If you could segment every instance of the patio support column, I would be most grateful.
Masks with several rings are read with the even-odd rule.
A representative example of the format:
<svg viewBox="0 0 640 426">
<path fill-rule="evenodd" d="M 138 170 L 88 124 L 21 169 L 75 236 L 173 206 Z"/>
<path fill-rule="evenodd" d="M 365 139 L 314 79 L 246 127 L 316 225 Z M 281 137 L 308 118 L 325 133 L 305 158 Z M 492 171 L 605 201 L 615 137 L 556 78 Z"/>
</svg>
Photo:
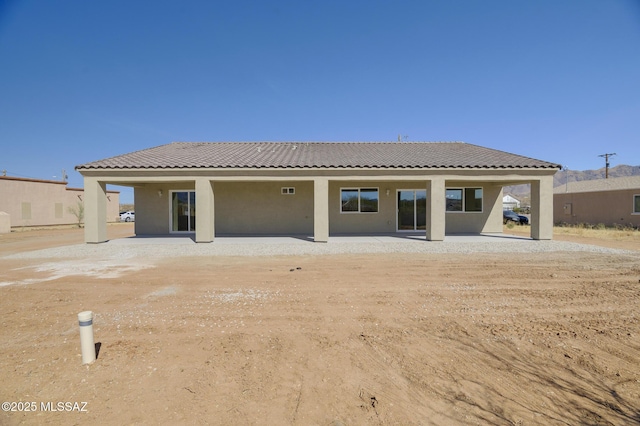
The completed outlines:
<svg viewBox="0 0 640 426">
<path fill-rule="evenodd" d="M 329 208 L 328 179 L 324 178 L 316 178 L 314 181 L 314 242 L 328 242 L 329 232 Z"/>
<path fill-rule="evenodd" d="M 445 185 L 445 181 L 444 177 L 434 177 L 426 183 L 427 199 L 427 214 L 426 239 L 430 241 L 443 241 L 445 236 L 446 196 Z"/>
<path fill-rule="evenodd" d="M 84 177 L 84 188 L 82 204 L 84 205 L 85 243 L 99 243 L 107 241 L 106 222 L 107 224 L 106 214 L 107 210 L 106 183 L 97 180 L 97 178 L 89 177 Z"/>
<path fill-rule="evenodd" d="M 214 197 L 213 182 L 206 178 L 197 178 L 195 182 L 196 202 L 196 233 L 195 238 L 197 243 L 208 243 L 214 241 L 215 232 L 214 225 L 215 221 L 214 214 Z"/>
<path fill-rule="evenodd" d="M 544 176 L 537 180 L 531 181 L 531 237 L 535 240 L 548 240 L 552 239 L 553 231 L 553 176 Z"/>
</svg>

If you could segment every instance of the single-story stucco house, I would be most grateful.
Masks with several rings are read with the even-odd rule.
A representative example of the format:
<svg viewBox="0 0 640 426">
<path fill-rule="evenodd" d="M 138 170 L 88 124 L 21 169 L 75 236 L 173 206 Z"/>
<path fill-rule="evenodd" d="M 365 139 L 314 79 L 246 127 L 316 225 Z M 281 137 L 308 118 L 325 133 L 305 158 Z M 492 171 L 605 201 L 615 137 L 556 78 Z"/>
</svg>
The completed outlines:
<svg viewBox="0 0 640 426">
<path fill-rule="evenodd" d="M 76 166 L 84 177 L 85 187 L 86 242 L 93 243 L 106 241 L 105 198 L 107 184 L 133 186 L 136 212 L 135 233 L 139 235 L 195 234 L 195 242 L 212 242 L 217 235 L 307 235 L 317 242 L 327 242 L 330 235 L 423 232 L 427 240 L 443 240 L 446 233 L 502 233 L 502 188 L 509 185 L 530 184 L 532 196 L 531 238 L 551 240 L 553 223 L 553 176 L 561 165 L 461 142 L 180 142 L 176 142 Z"/>
<path fill-rule="evenodd" d="M 582 223 L 595 225 L 602 224 L 609 226 L 619 225 L 640 228 L 640 176 L 628 176 L 614 178 L 569 182 L 554 188 L 554 223 L 578 224 Z"/>
</svg>

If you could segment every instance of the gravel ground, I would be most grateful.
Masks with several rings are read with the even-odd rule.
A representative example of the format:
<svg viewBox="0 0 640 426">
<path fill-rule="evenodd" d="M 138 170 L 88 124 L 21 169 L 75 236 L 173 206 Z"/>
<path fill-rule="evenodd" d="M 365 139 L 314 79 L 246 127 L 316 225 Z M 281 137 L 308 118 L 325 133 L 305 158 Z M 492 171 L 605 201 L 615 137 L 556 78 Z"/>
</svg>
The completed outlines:
<svg viewBox="0 0 640 426">
<path fill-rule="evenodd" d="M 186 238 L 186 242 L 175 241 L 170 243 L 157 242 L 128 244 L 116 241 L 95 245 L 80 244 L 19 253 L 3 257 L 2 259 L 91 258 L 125 259 L 138 257 L 157 258 L 188 256 L 273 256 L 390 253 L 504 253 L 584 252 L 610 254 L 637 255 L 637 252 L 561 241 L 538 241 L 519 239 L 483 242 L 432 242 L 411 240 L 403 242 L 342 242 L 317 243 L 296 241 L 291 243 L 225 243 L 197 244 Z"/>
</svg>

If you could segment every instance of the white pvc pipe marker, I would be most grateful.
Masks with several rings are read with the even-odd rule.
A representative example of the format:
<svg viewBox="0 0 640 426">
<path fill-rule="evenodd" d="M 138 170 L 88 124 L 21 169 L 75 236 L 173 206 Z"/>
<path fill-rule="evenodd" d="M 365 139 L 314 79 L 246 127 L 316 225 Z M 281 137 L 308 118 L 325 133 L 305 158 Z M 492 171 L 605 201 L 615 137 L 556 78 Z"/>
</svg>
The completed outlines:
<svg viewBox="0 0 640 426">
<path fill-rule="evenodd" d="M 82 363 L 86 364 L 94 362 L 96 359 L 96 355 L 93 330 L 93 311 L 84 311 L 78 314 L 80 333 L 82 356 Z"/>
</svg>

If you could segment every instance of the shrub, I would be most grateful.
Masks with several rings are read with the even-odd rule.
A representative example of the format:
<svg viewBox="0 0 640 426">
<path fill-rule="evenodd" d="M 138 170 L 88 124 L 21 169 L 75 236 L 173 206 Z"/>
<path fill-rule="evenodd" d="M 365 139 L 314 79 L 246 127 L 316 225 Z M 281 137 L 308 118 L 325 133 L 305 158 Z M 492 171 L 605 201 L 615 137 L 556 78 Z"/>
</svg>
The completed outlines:
<svg viewBox="0 0 640 426">
<path fill-rule="evenodd" d="M 84 207 L 83 202 L 79 201 L 78 201 L 76 205 L 77 206 L 69 206 L 68 208 L 68 212 L 75 216 L 77 220 L 77 223 L 78 227 L 82 227 L 82 225 L 84 217 Z"/>
</svg>

